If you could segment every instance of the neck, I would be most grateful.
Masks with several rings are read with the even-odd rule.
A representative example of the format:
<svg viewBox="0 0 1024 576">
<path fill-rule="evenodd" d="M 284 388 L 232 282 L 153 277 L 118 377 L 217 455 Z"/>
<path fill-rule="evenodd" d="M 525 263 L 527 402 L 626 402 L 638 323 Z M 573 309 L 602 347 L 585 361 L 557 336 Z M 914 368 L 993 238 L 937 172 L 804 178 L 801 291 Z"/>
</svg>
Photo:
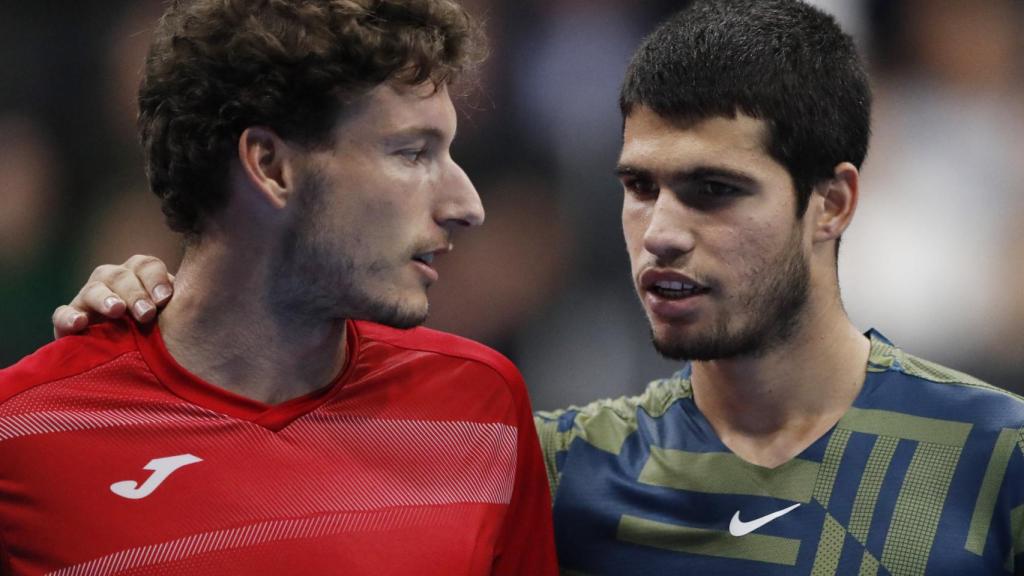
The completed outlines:
<svg viewBox="0 0 1024 576">
<path fill-rule="evenodd" d="M 309 393 L 328 385 L 343 367 L 346 359 L 344 319 L 309 318 L 293 311 L 302 308 L 285 306 L 274 300 L 273 271 L 265 249 L 247 250 L 204 238 L 203 243 L 188 251 L 175 279 L 175 296 L 159 317 L 159 326 L 168 351 L 182 366 L 211 384 L 260 402 L 274 404 Z"/>
<path fill-rule="evenodd" d="M 849 321 L 837 299 L 816 311 L 809 305 L 806 315 L 796 333 L 784 343 L 759 356 L 693 363 L 693 385 L 695 402 L 723 442 L 739 457 L 759 465 L 773 468 L 792 459 L 834 426 L 853 403 L 863 384 L 870 343 Z"/>
</svg>

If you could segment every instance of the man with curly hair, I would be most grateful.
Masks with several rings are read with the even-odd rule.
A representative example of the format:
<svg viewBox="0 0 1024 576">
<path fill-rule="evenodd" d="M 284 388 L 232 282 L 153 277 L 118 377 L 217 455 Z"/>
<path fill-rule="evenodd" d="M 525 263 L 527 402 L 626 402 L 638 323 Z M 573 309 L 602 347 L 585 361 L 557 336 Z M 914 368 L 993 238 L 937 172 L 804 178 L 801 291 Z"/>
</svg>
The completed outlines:
<svg viewBox="0 0 1024 576">
<path fill-rule="evenodd" d="M 635 53 L 622 87 L 623 145 L 617 168 L 623 191 L 622 222 L 633 282 L 649 321 L 654 346 L 666 357 L 683 362 L 678 373 L 650 384 L 645 393 L 536 415 L 552 490 L 559 563 L 570 574 L 834 575 L 1024 574 L 1024 399 L 903 351 L 875 330 L 860 332 L 843 311 L 837 275 L 839 241 L 855 214 L 860 194 L 860 169 L 868 148 L 872 93 L 855 45 L 830 16 L 800 0 L 695 0 L 652 33 Z M 165 271 L 128 265 L 118 291 L 154 274 L 148 283 L 167 280 Z"/>
<path fill-rule="evenodd" d="M 522 378 L 512 364 L 492 350 L 457 337 L 415 327 L 427 314 L 427 289 L 439 277 L 432 260 L 450 250 L 454 229 L 482 224 L 485 215 L 475 188 L 448 152 L 457 126 L 448 87 L 476 60 L 480 48 L 472 20 L 451 0 L 179 0 L 170 6 L 156 29 L 139 94 L 139 127 L 149 179 L 171 227 L 185 236 L 186 252 L 175 285 L 175 297 L 152 326 L 113 322 L 51 344 L 0 374 L 0 574 L 552 574 L 555 568 L 548 486 Z"/>
</svg>

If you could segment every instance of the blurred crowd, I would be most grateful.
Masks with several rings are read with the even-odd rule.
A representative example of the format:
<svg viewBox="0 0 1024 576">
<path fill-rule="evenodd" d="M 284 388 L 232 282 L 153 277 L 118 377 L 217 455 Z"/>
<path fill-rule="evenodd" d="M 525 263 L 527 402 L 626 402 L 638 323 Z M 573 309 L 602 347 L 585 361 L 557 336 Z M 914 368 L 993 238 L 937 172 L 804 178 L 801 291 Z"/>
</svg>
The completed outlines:
<svg viewBox="0 0 1024 576">
<path fill-rule="evenodd" d="M 621 190 L 612 173 L 622 133 L 616 93 L 630 55 L 644 33 L 681 5 L 681 0 L 467 0 L 466 7 L 486 21 L 492 52 L 478 83 L 460 99 L 460 126 L 454 154 L 476 183 L 488 212 L 486 226 L 458 235 L 454 252 L 440 261 L 441 282 L 433 288 L 430 325 L 489 343 L 516 361 L 526 377 L 537 409 L 640 391 L 648 380 L 672 372 L 677 366 L 652 352 L 643 314 L 633 295 L 619 221 Z M 864 170 L 860 210 L 842 244 L 839 273 L 846 307 L 859 327 L 878 329 L 907 350 L 976 375 L 1013 391 L 1024 391 L 1024 87 L 1024 4 L 1018 0 L 815 0 L 853 32 L 870 65 L 876 94 L 873 144 Z M 134 129 L 135 92 L 150 33 L 164 3 L 153 0 L 83 0 L 69 5 L 14 0 L 0 4 L 0 367 L 10 364 L 51 339 L 50 314 L 55 306 L 70 299 L 98 263 L 122 261 L 134 253 L 151 253 L 175 266 L 181 255 L 178 240 L 164 228 L 158 202 L 148 191 Z"/>
</svg>

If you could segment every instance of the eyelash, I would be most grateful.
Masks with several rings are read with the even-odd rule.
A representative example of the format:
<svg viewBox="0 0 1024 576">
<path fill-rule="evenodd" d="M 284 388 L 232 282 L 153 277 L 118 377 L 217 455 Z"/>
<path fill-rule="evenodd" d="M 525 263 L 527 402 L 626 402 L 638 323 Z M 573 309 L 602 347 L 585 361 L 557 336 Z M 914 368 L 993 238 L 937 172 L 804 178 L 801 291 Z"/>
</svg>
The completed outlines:
<svg viewBox="0 0 1024 576">
<path fill-rule="evenodd" d="M 406 160 L 412 163 L 419 163 L 427 153 L 427 148 L 418 148 L 416 149 L 408 149 L 397 152 L 398 155 L 403 157 Z"/>
<path fill-rule="evenodd" d="M 625 191 L 630 194 L 637 197 L 649 197 L 657 194 L 658 188 L 649 181 L 641 179 L 625 179 L 622 183 Z"/>
<path fill-rule="evenodd" d="M 723 198 L 737 195 L 740 191 L 737 187 L 720 182 L 712 181 L 702 181 L 697 186 L 697 190 L 701 195 L 716 198 Z"/>
<path fill-rule="evenodd" d="M 735 199 L 743 195 L 744 191 L 739 187 L 722 182 L 711 180 L 699 180 L 699 181 L 687 184 L 678 193 L 681 201 L 696 208 L 707 209 L 725 206 Z M 657 198 L 660 190 L 654 182 L 641 178 L 630 178 L 621 180 L 625 193 L 641 201 L 649 201 Z"/>
</svg>

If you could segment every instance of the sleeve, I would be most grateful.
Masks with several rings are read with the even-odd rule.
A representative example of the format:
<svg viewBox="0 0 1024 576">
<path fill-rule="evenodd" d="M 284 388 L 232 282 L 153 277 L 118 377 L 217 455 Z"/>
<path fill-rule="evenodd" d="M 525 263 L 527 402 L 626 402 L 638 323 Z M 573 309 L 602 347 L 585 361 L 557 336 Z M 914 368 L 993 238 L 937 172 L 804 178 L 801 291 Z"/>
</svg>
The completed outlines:
<svg viewBox="0 0 1024 576">
<path fill-rule="evenodd" d="M 538 433 L 551 495 L 553 501 L 556 496 L 560 479 L 560 472 L 559 459 L 563 457 L 577 431 L 573 423 L 576 411 L 559 410 L 548 412 L 537 412 L 534 416 L 534 422 Z"/>
<path fill-rule="evenodd" d="M 535 576 L 557 575 L 558 569 L 555 548 L 550 494 L 543 460 L 530 406 L 521 377 L 518 374 L 517 389 L 512 391 L 516 396 L 516 418 L 518 431 L 515 482 L 508 510 L 503 525 L 499 552 L 492 566 L 492 576 L 530 575 Z"/>
</svg>

